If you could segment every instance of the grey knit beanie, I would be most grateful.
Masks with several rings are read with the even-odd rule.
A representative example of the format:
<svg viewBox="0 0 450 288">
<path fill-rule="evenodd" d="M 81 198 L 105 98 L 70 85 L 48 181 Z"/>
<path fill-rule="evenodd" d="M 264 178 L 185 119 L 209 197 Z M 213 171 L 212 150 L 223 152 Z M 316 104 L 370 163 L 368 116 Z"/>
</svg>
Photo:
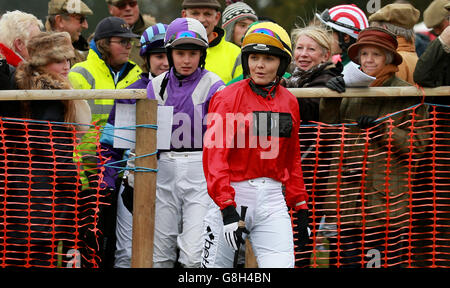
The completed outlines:
<svg viewBox="0 0 450 288">
<path fill-rule="evenodd" d="M 223 12 L 222 19 L 222 27 L 226 32 L 226 36 L 225 41 L 232 41 L 232 37 L 234 29 L 235 24 L 239 21 L 243 19 L 248 18 L 257 21 L 258 19 L 254 10 L 247 4 L 243 2 L 237 2 L 231 4 L 227 6 Z"/>
</svg>

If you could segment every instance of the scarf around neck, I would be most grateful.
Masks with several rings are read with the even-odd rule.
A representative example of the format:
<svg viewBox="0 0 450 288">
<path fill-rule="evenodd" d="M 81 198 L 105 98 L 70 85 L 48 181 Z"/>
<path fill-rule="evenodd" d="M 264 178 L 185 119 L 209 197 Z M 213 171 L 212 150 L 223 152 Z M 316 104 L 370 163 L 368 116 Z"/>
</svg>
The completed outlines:
<svg viewBox="0 0 450 288">
<path fill-rule="evenodd" d="M 14 67 L 18 67 L 18 66 L 23 60 L 23 58 L 5 45 L 1 43 L 0 44 L 0 55 L 3 55 L 6 59 L 7 63 Z"/>
<path fill-rule="evenodd" d="M 308 70 L 302 70 L 297 67 L 294 70 L 291 77 L 287 81 L 287 87 L 294 87 L 299 88 L 303 87 L 313 79 L 319 75 L 328 67 L 333 64 L 330 60 L 329 62 L 327 62 L 321 63 L 313 67 Z"/>
<path fill-rule="evenodd" d="M 391 64 L 387 65 L 375 76 L 376 79 L 371 83 L 370 87 L 378 87 L 382 86 L 385 81 L 389 79 L 395 75 L 395 73 L 399 71 L 398 66 Z"/>
</svg>

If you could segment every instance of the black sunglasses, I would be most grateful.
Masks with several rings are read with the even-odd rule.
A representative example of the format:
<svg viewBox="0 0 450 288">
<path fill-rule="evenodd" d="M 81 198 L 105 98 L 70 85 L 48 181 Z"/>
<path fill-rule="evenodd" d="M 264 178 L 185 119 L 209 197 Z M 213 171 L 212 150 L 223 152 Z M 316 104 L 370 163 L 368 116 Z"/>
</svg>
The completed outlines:
<svg viewBox="0 0 450 288">
<path fill-rule="evenodd" d="M 79 22 L 80 24 L 84 23 L 87 19 L 85 15 L 79 14 L 70 14 L 66 13 L 68 14 L 63 14 L 67 17 L 71 17 L 76 18 Z"/>
<path fill-rule="evenodd" d="M 123 39 L 115 41 L 111 40 L 108 41 L 111 43 L 115 43 L 119 44 L 123 47 L 125 48 L 128 47 L 132 43 L 130 38 L 123 38 Z"/>
<path fill-rule="evenodd" d="M 116 7 L 121 10 L 125 9 L 127 5 L 128 5 L 132 8 L 136 6 L 139 3 L 136 1 L 128 1 L 130 2 L 122 1 L 124 2 L 120 2 L 114 5 Z"/>
<path fill-rule="evenodd" d="M 330 15 L 328 9 L 327 9 L 323 11 L 320 16 L 324 22 L 330 22 L 340 26 L 343 27 L 350 29 L 357 32 L 361 32 L 362 30 L 356 27 L 340 22 L 333 20 Z"/>
</svg>

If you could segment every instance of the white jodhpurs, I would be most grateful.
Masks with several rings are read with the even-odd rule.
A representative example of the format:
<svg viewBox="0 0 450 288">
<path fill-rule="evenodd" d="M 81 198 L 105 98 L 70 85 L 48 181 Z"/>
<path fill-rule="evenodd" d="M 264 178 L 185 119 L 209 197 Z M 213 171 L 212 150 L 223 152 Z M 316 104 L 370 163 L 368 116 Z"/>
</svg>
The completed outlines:
<svg viewBox="0 0 450 288">
<path fill-rule="evenodd" d="M 124 187 L 122 183 L 118 194 L 117 205 L 116 230 L 116 245 L 114 265 L 115 268 L 131 268 L 132 244 L 132 228 L 133 216 L 128 210 L 123 203 L 121 194 L 124 192 Z"/>
<path fill-rule="evenodd" d="M 231 185 L 235 190 L 235 200 L 237 204 L 236 212 L 241 213 L 241 206 L 246 206 L 248 207 L 245 219 L 246 227 L 250 232 L 250 235 L 243 234 L 244 238 L 248 236 L 258 263 L 258 268 L 293 268 L 295 263 L 293 237 L 293 233 L 291 221 L 282 191 L 282 184 L 270 178 L 259 178 L 240 182 L 232 182 Z M 226 242 L 223 235 L 223 220 L 219 207 L 211 200 L 208 212 L 205 218 L 203 232 L 202 267 L 209 268 L 229 268 L 233 267 L 234 255 L 234 251 Z"/>
<path fill-rule="evenodd" d="M 200 267 L 202 243 L 202 230 L 203 220 L 206 214 L 210 198 L 207 192 L 206 180 L 204 176 L 202 161 L 202 152 L 162 152 L 158 161 L 157 183 L 155 209 L 155 222 L 153 268 L 169 268 L 174 267 L 177 257 L 177 252 L 179 248 L 179 256 L 178 261 L 182 266 L 190 268 Z M 115 257 L 115 267 L 122 268 L 130 268 L 131 260 L 132 228 L 132 215 L 123 205 L 121 194 L 123 190 L 122 185 L 118 199 L 118 204 L 116 234 L 117 239 Z"/>
<path fill-rule="evenodd" d="M 196 152 L 164 152 L 160 154 L 157 178 L 157 192 L 155 213 L 154 255 L 153 257 L 154 267 L 173 267 L 177 256 L 177 247 L 179 250 L 179 256 L 178 261 L 182 266 L 192 268 L 200 267 L 202 244 L 201 240 L 203 220 L 207 211 L 210 198 L 207 192 L 207 188 L 206 181 L 203 170 L 202 157 L 202 151 Z"/>
</svg>

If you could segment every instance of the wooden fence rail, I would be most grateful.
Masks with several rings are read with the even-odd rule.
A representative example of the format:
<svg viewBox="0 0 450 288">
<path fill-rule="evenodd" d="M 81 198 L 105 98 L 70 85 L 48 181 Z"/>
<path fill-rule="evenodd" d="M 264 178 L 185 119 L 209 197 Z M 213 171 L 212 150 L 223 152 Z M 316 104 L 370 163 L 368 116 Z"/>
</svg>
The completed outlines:
<svg viewBox="0 0 450 288">
<path fill-rule="evenodd" d="M 327 88 L 289 88 L 290 92 L 295 96 L 301 98 L 318 98 L 347 97 L 381 97 L 396 96 L 400 97 L 417 96 L 450 96 L 450 86 L 443 86 L 435 88 L 427 88 L 419 89 L 414 86 L 406 87 L 384 87 L 362 88 L 347 88 L 345 93 L 340 94 Z M 125 89 L 123 90 L 0 90 L 0 100 L 44 100 L 59 99 L 63 100 L 74 99 L 146 99 L 146 89 Z"/>
<path fill-rule="evenodd" d="M 136 182 L 134 197 L 132 268 L 147 268 L 152 267 L 154 221 L 156 190 L 156 173 L 136 172 L 135 176 Z M 122 90 L 0 90 L 0 101 L 13 100 L 54 100 L 87 99 L 137 99 L 136 118 L 137 124 L 145 124 L 156 125 L 157 104 L 155 100 L 146 100 L 146 89 L 126 89 Z M 347 88 L 347 92 L 340 94 L 325 88 L 297 88 L 289 89 L 292 94 L 298 98 L 377 97 L 442 96 L 450 96 L 450 86 L 420 89 L 414 86 L 408 87 L 385 87 L 363 88 Z M 136 143 L 136 156 L 149 154 L 156 151 L 156 131 L 141 126 L 137 128 Z M 156 155 L 151 157 L 139 158 L 136 162 L 136 166 L 157 169 Z"/>
</svg>

